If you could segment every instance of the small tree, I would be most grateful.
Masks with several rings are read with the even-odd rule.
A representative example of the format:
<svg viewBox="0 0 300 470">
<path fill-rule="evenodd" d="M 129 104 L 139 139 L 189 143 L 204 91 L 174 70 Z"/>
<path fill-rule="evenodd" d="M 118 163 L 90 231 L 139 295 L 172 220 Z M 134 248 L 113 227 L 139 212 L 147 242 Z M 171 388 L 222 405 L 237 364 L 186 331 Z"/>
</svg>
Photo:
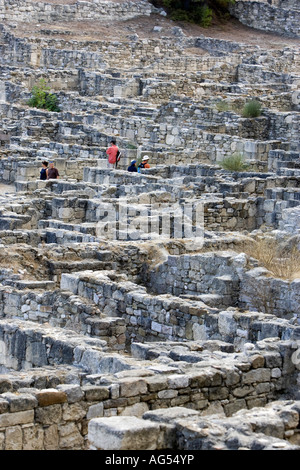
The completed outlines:
<svg viewBox="0 0 300 470">
<path fill-rule="evenodd" d="M 58 99 L 56 95 L 50 93 L 50 87 L 46 85 L 46 80 L 42 78 L 37 85 L 33 86 L 32 93 L 32 97 L 29 99 L 28 104 L 29 106 L 34 107 L 41 109 L 46 109 L 53 112 L 59 112 L 60 110 L 58 104 Z"/>
</svg>

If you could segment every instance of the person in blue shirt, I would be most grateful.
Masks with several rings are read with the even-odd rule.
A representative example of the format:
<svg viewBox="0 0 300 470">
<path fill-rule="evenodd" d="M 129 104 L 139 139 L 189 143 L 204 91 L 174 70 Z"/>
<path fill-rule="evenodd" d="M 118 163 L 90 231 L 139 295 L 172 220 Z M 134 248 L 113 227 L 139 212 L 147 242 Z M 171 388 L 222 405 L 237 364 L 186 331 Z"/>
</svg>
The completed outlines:
<svg viewBox="0 0 300 470">
<path fill-rule="evenodd" d="M 128 171 L 131 172 L 137 172 L 136 164 L 136 160 L 132 160 L 129 167 L 128 166 Z"/>
<path fill-rule="evenodd" d="M 42 168 L 40 172 L 40 179 L 42 180 L 46 180 L 47 178 L 48 167 L 48 163 L 47 161 L 43 161 L 42 164 Z"/>
</svg>

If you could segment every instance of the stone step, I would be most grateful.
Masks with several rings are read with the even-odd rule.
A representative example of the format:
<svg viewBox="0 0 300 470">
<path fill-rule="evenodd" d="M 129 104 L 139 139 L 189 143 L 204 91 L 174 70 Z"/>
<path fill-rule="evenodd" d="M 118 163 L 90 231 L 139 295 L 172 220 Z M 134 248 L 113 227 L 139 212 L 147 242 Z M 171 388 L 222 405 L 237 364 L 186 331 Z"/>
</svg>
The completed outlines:
<svg viewBox="0 0 300 470">
<path fill-rule="evenodd" d="M 93 270 L 97 271 L 114 269 L 114 263 L 108 262 L 92 259 L 85 259 L 78 261 L 48 261 L 48 267 L 52 275 L 55 275 L 67 272 L 77 272 L 81 270 Z"/>
<path fill-rule="evenodd" d="M 286 200 L 284 201 L 293 200 L 300 201 L 300 188 L 270 188 L 265 190 L 265 196 L 267 200 Z"/>
<path fill-rule="evenodd" d="M 19 229 L 31 221 L 31 216 L 18 214 L 11 214 L 13 215 L 8 215 L 0 216 L 0 230 L 14 230 Z"/>
<path fill-rule="evenodd" d="M 6 285 L 14 287 L 21 290 L 29 289 L 31 290 L 36 289 L 47 290 L 51 290 L 55 289 L 56 285 L 57 284 L 53 281 L 49 280 L 42 281 L 26 280 L 8 280 L 2 283 Z"/>
<path fill-rule="evenodd" d="M 39 221 L 39 228 L 42 229 L 49 227 L 47 228 L 52 228 L 60 230 L 73 231 L 89 235 L 96 236 L 96 223 L 85 223 L 79 224 L 65 223 L 59 220 L 44 220 L 44 219 Z"/>
<path fill-rule="evenodd" d="M 125 349 L 126 336 L 126 328 L 125 319 L 118 317 L 98 317 L 90 316 L 84 321 L 87 326 L 87 331 L 90 336 L 98 338 L 107 342 L 108 347 L 116 351 L 120 351 Z"/>
<path fill-rule="evenodd" d="M 192 300 L 200 301 L 204 302 L 207 306 L 214 308 L 218 308 L 219 306 L 223 304 L 223 296 L 218 294 L 209 294 L 189 295 L 184 295 L 184 294 L 179 296 L 180 298 L 184 298 Z"/>
<path fill-rule="evenodd" d="M 101 240 L 96 237 L 78 232 L 68 230 L 58 229 L 60 230 L 50 228 L 46 228 L 42 233 L 43 234 L 43 238 L 47 244 L 51 244 L 66 245 L 74 243 L 89 243 L 100 242 Z"/>
<path fill-rule="evenodd" d="M 297 169 L 300 169 L 300 161 L 288 160 L 284 160 L 286 161 L 280 161 L 276 163 L 277 168 Z"/>
</svg>

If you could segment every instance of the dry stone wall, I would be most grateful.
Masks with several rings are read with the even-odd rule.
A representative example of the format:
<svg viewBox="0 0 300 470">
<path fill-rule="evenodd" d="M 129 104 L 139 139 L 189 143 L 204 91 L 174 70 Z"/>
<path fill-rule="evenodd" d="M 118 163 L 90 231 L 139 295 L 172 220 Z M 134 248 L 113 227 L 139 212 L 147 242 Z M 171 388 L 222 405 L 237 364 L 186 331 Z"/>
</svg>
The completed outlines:
<svg viewBox="0 0 300 470">
<path fill-rule="evenodd" d="M 35 21 L 40 22 L 50 20 L 54 22 L 69 21 L 80 19 L 81 20 L 97 19 L 106 20 L 112 20 L 117 16 L 127 20 L 137 16 L 148 15 L 154 10 L 147 1 L 122 3 L 100 1 L 98 2 L 78 2 L 69 5 L 38 2 L 31 4 L 25 0 L 11 1 L 13 0 L 1 0 L 0 6 L 1 10 L 0 20 L 13 21 L 18 21 L 21 13 L 23 21 Z"/>
<path fill-rule="evenodd" d="M 0 0 L 0 206 L 0 450 L 113 450 L 299 449 L 299 392 L 300 306 L 298 268 L 277 277 L 259 253 L 259 241 L 268 238 L 285 250 L 277 255 L 283 263 L 299 252 L 299 110 L 300 56 L 296 45 L 298 8 L 296 1 L 236 2 L 232 13 L 250 26 L 255 12 L 256 27 L 282 34 L 260 46 L 247 36 L 244 41 L 213 38 L 206 34 L 193 35 L 166 19 L 165 13 L 148 2 L 74 2 L 69 4 Z M 32 88 L 43 77 L 59 99 L 60 111 L 55 113 L 27 106 Z M 101 28 L 118 18 L 119 38 L 97 37 L 86 27 L 94 22 Z M 108 168 L 106 150 L 113 136 L 123 153 L 117 169 Z M 43 160 L 54 161 L 60 173 L 59 179 L 41 181 L 38 176 Z M 241 153 L 246 165 L 235 171 L 223 170 L 223 159 Z M 132 159 L 138 162 L 148 154 L 151 168 L 133 174 L 126 170 Z M 253 98 L 261 104 L 261 116 L 245 118 L 243 106 Z M 149 25 L 137 35 L 138 22 Z"/>
<path fill-rule="evenodd" d="M 58 370 L 54 373 L 50 366 L 46 372 L 26 373 L 21 384 L 14 380 L 13 374 L 7 376 L 1 382 L 2 393 L 0 422 L 1 444 L 3 450 L 22 449 L 46 450 L 51 449 L 85 449 L 88 444 L 87 432 L 91 446 L 96 444 L 99 431 L 95 435 L 92 430 L 100 418 L 122 415 L 117 422 L 122 423 L 122 416 L 130 416 L 133 412 L 137 418 L 148 417 L 156 413 L 150 411 L 171 407 L 175 411 L 177 406 L 188 406 L 187 416 L 196 417 L 192 410 L 217 409 L 222 410 L 223 416 L 233 416 L 240 409 L 264 405 L 274 398 L 286 385 L 286 380 L 291 380 L 289 355 L 288 351 L 292 346 L 292 342 L 259 342 L 259 349 L 251 348 L 227 361 L 213 371 L 208 365 L 198 369 L 194 361 L 198 355 L 186 348 L 187 357 L 179 347 L 178 358 L 193 362 L 193 366 L 186 366 L 185 373 L 178 373 L 176 366 L 176 347 L 171 349 L 174 364 L 164 368 L 158 364 L 144 363 L 144 369 L 136 369 L 134 377 L 129 374 L 135 360 L 123 362 L 102 352 L 100 342 L 94 342 L 94 357 L 79 338 L 58 334 L 60 338 L 59 346 L 45 330 L 36 327 L 23 329 L 21 324 L 1 321 L 1 345 L 6 344 L 1 349 L 2 360 L 9 355 L 8 363 L 16 368 L 20 366 L 23 357 L 40 365 L 48 360 L 52 364 L 58 361 Z M 211 342 L 210 362 L 219 361 L 225 345 Z M 152 449 L 168 447 L 167 435 L 156 444 L 150 444 Z M 72 359 L 84 365 L 81 374 L 71 366 Z M 104 373 L 109 363 L 114 363 L 114 375 Z M 295 429 L 299 418 L 294 412 L 293 423 L 286 429 Z M 60 372 L 59 364 L 62 360 L 67 366 Z M 93 372 L 93 383 L 88 382 L 88 375 Z M 111 419 L 106 423 L 111 426 L 115 421 Z M 100 359 L 96 368 L 96 356 Z M 136 442 L 130 442 L 130 450 Z M 28 440 L 33 434 L 35 439 Z M 278 437 L 283 439 L 283 432 Z M 40 334 L 44 340 L 39 341 Z M 99 448 L 107 447 L 97 444 Z"/>
<path fill-rule="evenodd" d="M 231 13 L 239 19 L 243 23 L 251 27 L 254 27 L 261 30 L 276 32 L 293 37 L 299 37 L 299 18 L 300 20 L 299 5 L 295 2 L 291 3 L 281 2 L 272 2 L 271 6 L 267 1 L 246 1 L 238 0 L 230 9 Z"/>
</svg>

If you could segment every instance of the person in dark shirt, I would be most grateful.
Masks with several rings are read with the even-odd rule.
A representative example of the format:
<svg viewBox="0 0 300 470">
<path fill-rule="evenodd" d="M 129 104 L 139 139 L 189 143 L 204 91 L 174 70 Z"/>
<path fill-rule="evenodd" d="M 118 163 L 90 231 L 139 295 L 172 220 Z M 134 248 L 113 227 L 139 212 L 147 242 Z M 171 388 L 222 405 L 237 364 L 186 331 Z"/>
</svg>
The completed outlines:
<svg viewBox="0 0 300 470">
<path fill-rule="evenodd" d="M 42 168 L 40 172 L 40 179 L 42 180 L 46 180 L 47 178 L 48 167 L 48 163 L 47 161 L 43 161 L 42 164 Z"/>
<path fill-rule="evenodd" d="M 47 179 L 58 179 L 59 175 L 58 169 L 54 167 L 54 163 L 52 162 L 51 162 L 48 170 L 47 171 Z"/>
<path fill-rule="evenodd" d="M 131 172 L 137 172 L 136 164 L 136 160 L 132 160 L 130 166 L 128 167 L 128 171 Z"/>
</svg>

